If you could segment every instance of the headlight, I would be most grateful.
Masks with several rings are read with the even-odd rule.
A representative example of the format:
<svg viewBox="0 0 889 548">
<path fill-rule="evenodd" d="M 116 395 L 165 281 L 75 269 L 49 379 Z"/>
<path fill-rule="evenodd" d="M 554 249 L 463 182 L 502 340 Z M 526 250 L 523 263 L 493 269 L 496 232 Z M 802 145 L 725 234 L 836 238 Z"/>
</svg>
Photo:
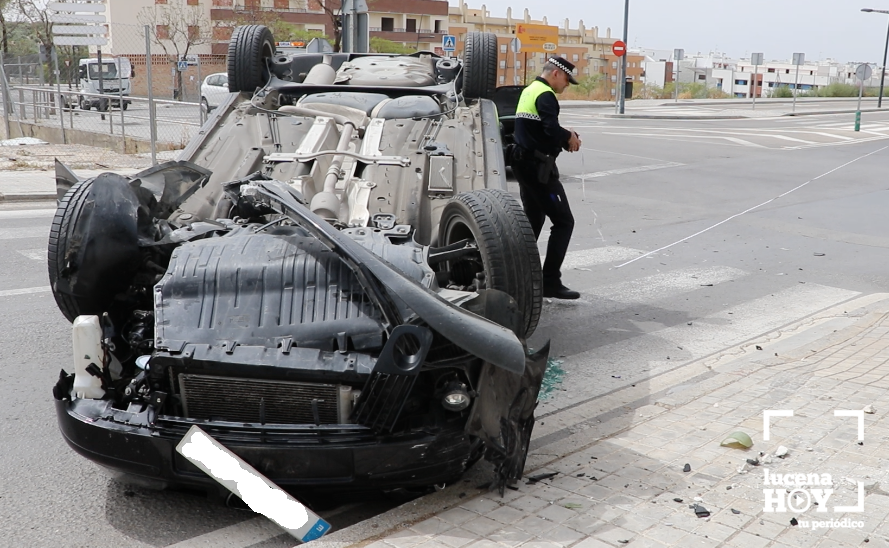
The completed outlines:
<svg viewBox="0 0 889 548">
<path fill-rule="evenodd" d="M 442 404 L 445 409 L 451 411 L 461 411 L 467 408 L 471 401 L 470 395 L 468 394 L 464 385 L 459 383 L 452 383 L 448 388 L 442 400 Z"/>
</svg>

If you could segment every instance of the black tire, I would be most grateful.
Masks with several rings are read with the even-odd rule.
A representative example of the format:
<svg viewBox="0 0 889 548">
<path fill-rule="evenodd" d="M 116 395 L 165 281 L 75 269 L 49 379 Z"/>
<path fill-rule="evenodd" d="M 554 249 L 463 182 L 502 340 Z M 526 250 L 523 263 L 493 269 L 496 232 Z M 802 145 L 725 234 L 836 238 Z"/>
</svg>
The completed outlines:
<svg viewBox="0 0 889 548">
<path fill-rule="evenodd" d="M 209 105 L 208 101 L 204 96 L 201 100 L 201 107 L 203 111 L 205 114 L 209 113 L 211 109 Z"/>
<path fill-rule="evenodd" d="M 127 110 L 130 103 L 131 102 L 125 101 L 122 104 L 122 108 L 123 110 Z"/>
<path fill-rule="evenodd" d="M 106 99 L 100 99 L 98 102 L 96 109 L 101 112 L 105 112 L 109 110 L 110 102 Z"/>
<path fill-rule="evenodd" d="M 229 90 L 233 92 L 253 92 L 258 88 L 265 86 L 271 76 L 266 61 L 273 56 L 275 49 L 273 36 L 268 27 L 261 25 L 246 25 L 236 27 L 229 42 L 227 66 Z"/>
<path fill-rule="evenodd" d="M 508 192 L 497 189 L 482 189 L 459 194 L 444 207 L 439 227 L 439 245 L 444 246 L 466 239 L 474 240 L 480 250 L 477 256 L 469 255 L 447 266 L 452 272 L 457 268 L 478 268 L 479 261 L 485 272 L 486 287 L 503 291 L 515 299 L 522 316 L 522 328 L 515 334 L 526 339 L 535 331 L 541 314 L 543 289 L 541 263 L 535 235 L 519 201 Z"/>
<path fill-rule="evenodd" d="M 464 49 L 464 56 L 462 76 L 462 89 L 464 97 L 472 99 L 477 98 L 492 99 L 496 88 L 498 60 L 497 38 L 494 33 L 471 32 L 467 34 Z"/>
<path fill-rule="evenodd" d="M 84 110 L 90 110 L 91 106 L 88 100 L 83 97 L 79 97 L 79 104 L 81 109 Z"/>
<path fill-rule="evenodd" d="M 76 220 L 79 216 L 89 194 L 93 179 L 88 179 L 79 182 L 72 186 L 59 203 L 52 222 L 49 236 L 47 258 L 49 278 L 54 297 L 61 312 L 72 323 L 80 313 L 82 306 L 74 296 L 66 292 L 57 290 L 57 281 L 64 276 L 67 265 L 66 254 L 69 247 L 69 238 L 73 233 Z"/>
</svg>

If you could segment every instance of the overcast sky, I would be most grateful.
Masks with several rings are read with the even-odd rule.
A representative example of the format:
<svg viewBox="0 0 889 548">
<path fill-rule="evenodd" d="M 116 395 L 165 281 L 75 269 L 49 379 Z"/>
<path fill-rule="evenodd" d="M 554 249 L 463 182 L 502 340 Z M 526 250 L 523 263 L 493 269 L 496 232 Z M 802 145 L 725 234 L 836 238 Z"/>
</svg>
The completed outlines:
<svg viewBox="0 0 889 548">
<path fill-rule="evenodd" d="M 882 64 L 889 14 L 861 13 L 860 8 L 889 9 L 889 0 L 630 0 L 629 29 L 629 46 L 670 50 L 683 47 L 687 55 L 720 51 L 732 57 L 748 57 L 751 52 L 762 52 L 766 60 L 789 59 L 795 51 L 805 53 L 807 61 L 831 58 L 844 62 L 868 62 Z M 548 18 L 548 23 L 561 26 L 567 16 L 573 29 L 581 18 L 588 29 L 597 25 L 603 37 L 607 27 L 611 27 L 613 38 L 622 36 L 624 0 L 466 0 L 469 8 L 479 8 L 483 2 L 493 17 L 504 17 L 508 6 L 513 6 L 514 16 L 521 17 L 525 6 L 533 19 Z"/>
</svg>

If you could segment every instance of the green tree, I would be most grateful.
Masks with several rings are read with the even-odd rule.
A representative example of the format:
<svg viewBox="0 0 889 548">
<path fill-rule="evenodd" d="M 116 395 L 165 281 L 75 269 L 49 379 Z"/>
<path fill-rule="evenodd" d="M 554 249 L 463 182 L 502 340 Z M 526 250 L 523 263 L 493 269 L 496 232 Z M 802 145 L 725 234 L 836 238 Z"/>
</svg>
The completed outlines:
<svg viewBox="0 0 889 548">
<path fill-rule="evenodd" d="M 578 80 L 578 84 L 574 87 L 578 92 L 588 96 L 592 95 L 602 84 L 603 75 L 599 73 L 595 73 L 593 74 L 585 75 Z"/>
</svg>

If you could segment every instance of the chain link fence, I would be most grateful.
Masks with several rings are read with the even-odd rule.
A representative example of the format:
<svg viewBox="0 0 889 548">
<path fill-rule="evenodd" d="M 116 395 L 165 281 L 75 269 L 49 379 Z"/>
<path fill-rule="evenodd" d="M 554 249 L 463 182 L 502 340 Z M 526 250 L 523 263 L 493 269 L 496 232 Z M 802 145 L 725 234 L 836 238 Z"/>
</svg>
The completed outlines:
<svg viewBox="0 0 889 548">
<path fill-rule="evenodd" d="M 131 25 L 109 24 L 110 43 L 101 50 L 101 65 L 96 47 L 60 46 L 47 53 L 35 45 L 35 54 L 0 57 L 0 89 L 3 123 L 0 127 L 0 138 L 8 140 L 26 138 L 32 143 L 42 141 L 50 145 L 64 144 L 67 157 L 59 159 L 74 167 L 88 168 L 113 166 L 146 167 L 157 161 L 175 158 L 200 129 L 207 117 L 207 107 L 201 103 L 201 83 L 209 75 L 225 71 L 225 55 L 188 55 L 183 51 L 160 47 L 148 27 Z M 21 168 L 50 167 L 53 158 L 44 158 L 38 145 L 28 147 L 30 157 L 18 162 Z"/>
</svg>

